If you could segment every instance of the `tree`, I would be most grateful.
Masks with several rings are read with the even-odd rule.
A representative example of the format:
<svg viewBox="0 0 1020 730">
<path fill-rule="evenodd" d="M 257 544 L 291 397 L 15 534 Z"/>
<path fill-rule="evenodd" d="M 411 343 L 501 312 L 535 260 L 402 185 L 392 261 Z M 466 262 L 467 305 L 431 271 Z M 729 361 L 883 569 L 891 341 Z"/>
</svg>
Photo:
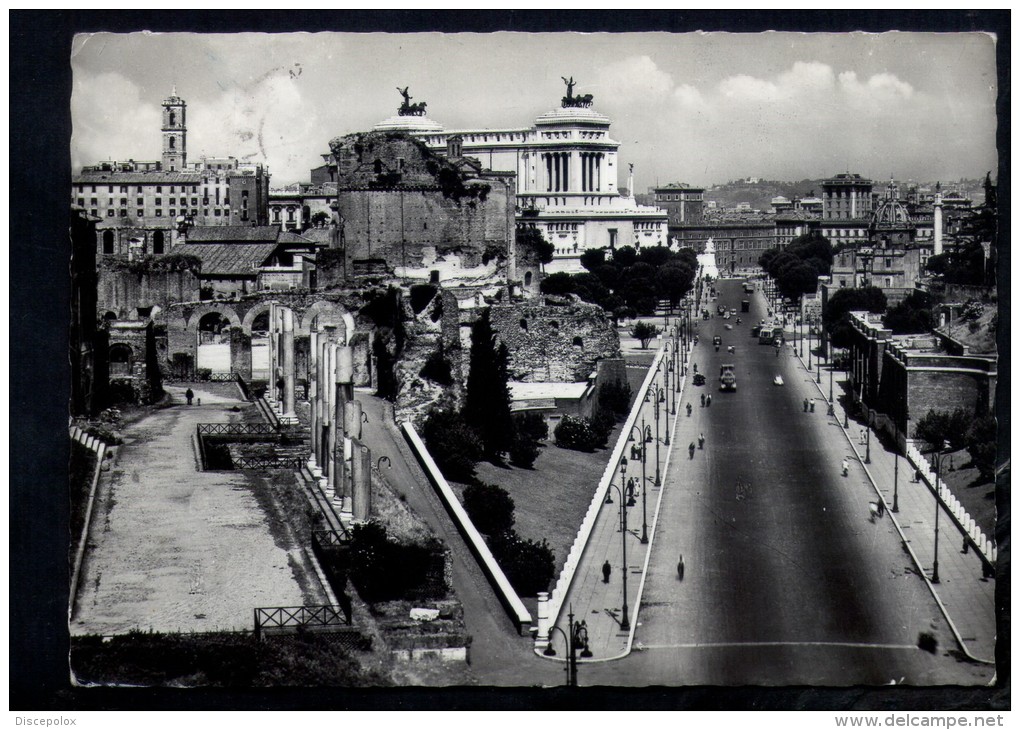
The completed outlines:
<svg viewBox="0 0 1020 730">
<path fill-rule="evenodd" d="M 547 264 L 553 260 L 554 250 L 553 244 L 547 241 L 540 230 L 531 225 L 521 225 L 516 230 L 516 242 L 519 249 L 531 249 L 540 263 Z"/>
<path fill-rule="evenodd" d="M 574 279 L 570 274 L 563 272 L 557 272 L 542 279 L 540 286 L 540 290 L 543 294 L 558 295 L 565 295 L 573 292 L 575 287 Z"/>
<path fill-rule="evenodd" d="M 528 434 L 519 430 L 515 429 L 512 435 L 511 443 L 509 449 L 510 462 L 515 466 L 522 468 L 531 469 L 539 454 L 539 446 Z"/>
<path fill-rule="evenodd" d="M 482 483 L 466 486 L 463 495 L 464 507 L 476 528 L 481 532 L 487 535 L 493 536 L 501 534 L 511 529 L 515 521 L 514 513 L 515 503 L 507 491 L 499 486 Z"/>
<path fill-rule="evenodd" d="M 873 313 L 881 313 L 885 311 L 887 304 L 885 295 L 880 288 L 873 287 L 854 289 L 847 288 L 837 290 L 828 301 L 823 312 L 823 323 L 827 331 L 840 321 L 848 321 L 848 314 L 852 311 L 867 311 Z"/>
<path fill-rule="evenodd" d="M 930 297 L 925 292 L 915 291 L 898 304 L 890 308 L 884 318 L 884 324 L 895 334 L 917 334 L 931 331 L 932 315 Z"/>
<path fill-rule="evenodd" d="M 991 480 L 994 476 L 997 447 L 997 424 L 993 415 L 989 414 L 974 419 L 966 437 L 966 447 L 974 465 L 978 470 L 982 479 Z"/>
<path fill-rule="evenodd" d="M 600 410 L 605 410 L 617 415 L 622 415 L 627 413 L 630 407 L 631 391 L 630 385 L 625 381 L 611 381 L 603 384 L 600 388 L 598 395 L 598 401 Z"/>
<path fill-rule="evenodd" d="M 329 214 L 323 211 L 319 211 L 311 216 L 310 222 L 315 227 L 323 227 L 327 225 L 329 221 Z"/>
<path fill-rule="evenodd" d="M 615 249 L 613 256 L 613 264 L 622 269 L 633 265 L 637 260 L 637 252 L 635 248 L 631 246 L 623 246 Z"/>
<path fill-rule="evenodd" d="M 630 335 L 640 341 L 642 349 L 646 349 L 649 342 L 659 334 L 659 330 L 656 326 L 643 321 L 638 321 L 631 330 Z"/>
<path fill-rule="evenodd" d="M 456 481 L 471 481 L 475 474 L 475 466 L 482 456 L 482 444 L 477 435 L 465 422 L 460 414 L 452 410 L 434 410 L 429 412 L 422 426 L 422 439 L 439 468 L 446 477 Z"/>
<path fill-rule="evenodd" d="M 641 262 L 653 267 L 659 267 L 664 265 L 673 258 L 674 254 L 666 246 L 647 246 L 641 248 L 638 253 L 638 260 Z"/>
<path fill-rule="evenodd" d="M 509 355 L 505 344 L 498 343 L 489 318 L 489 311 L 485 311 L 472 326 L 470 364 L 463 415 L 465 420 L 480 437 L 486 458 L 497 462 L 510 447 L 512 438 L 511 400 L 508 382 Z"/>
<path fill-rule="evenodd" d="M 930 451 L 956 450 L 963 447 L 974 417 L 964 409 L 958 408 L 951 412 L 931 409 L 917 422 L 914 433 L 915 437 L 925 443 Z"/>
<path fill-rule="evenodd" d="M 655 275 L 656 290 L 659 297 L 669 301 L 671 308 L 677 306 L 678 302 L 691 290 L 696 270 L 678 261 L 672 261 L 659 268 Z"/>
<path fill-rule="evenodd" d="M 548 425 L 545 419 L 540 413 L 532 412 L 516 413 L 513 418 L 515 430 L 526 435 L 533 441 L 537 443 L 545 440 L 548 436 Z"/>
<path fill-rule="evenodd" d="M 583 252 L 580 258 L 580 264 L 588 271 L 595 271 L 605 263 L 606 259 L 606 252 L 602 247 L 597 249 L 589 249 Z"/>
</svg>

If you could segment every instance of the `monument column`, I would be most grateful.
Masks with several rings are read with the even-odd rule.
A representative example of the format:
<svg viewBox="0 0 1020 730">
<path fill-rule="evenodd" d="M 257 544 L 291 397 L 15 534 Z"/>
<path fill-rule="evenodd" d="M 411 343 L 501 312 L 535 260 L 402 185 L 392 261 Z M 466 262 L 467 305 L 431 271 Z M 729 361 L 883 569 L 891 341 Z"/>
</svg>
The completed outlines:
<svg viewBox="0 0 1020 730">
<path fill-rule="evenodd" d="M 295 362 L 294 339 L 294 317 L 292 309 L 286 308 L 282 310 L 283 330 L 283 375 L 284 385 L 283 402 L 284 418 L 290 421 L 296 421 L 295 410 Z"/>
<path fill-rule="evenodd" d="M 367 521 L 371 515 L 371 450 L 366 446 L 362 445 L 360 441 L 354 441 L 355 447 L 352 452 L 353 519 L 359 521 Z"/>
<path fill-rule="evenodd" d="M 318 368 L 319 357 L 318 348 L 318 325 L 314 324 L 310 329 L 309 344 L 308 380 L 309 386 L 308 392 L 309 398 L 310 432 L 310 468 L 314 478 L 321 477 L 321 471 L 318 460 L 319 425 L 318 421 L 319 391 Z"/>
<path fill-rule="evenodd" d="M 275 302 L 269 302 L 268 325 L 268 361 L 267 380 L 266 397 L 270 404 L 275 400 L 275 364 L 276 360 L 275 345 Z"/>
</svg>

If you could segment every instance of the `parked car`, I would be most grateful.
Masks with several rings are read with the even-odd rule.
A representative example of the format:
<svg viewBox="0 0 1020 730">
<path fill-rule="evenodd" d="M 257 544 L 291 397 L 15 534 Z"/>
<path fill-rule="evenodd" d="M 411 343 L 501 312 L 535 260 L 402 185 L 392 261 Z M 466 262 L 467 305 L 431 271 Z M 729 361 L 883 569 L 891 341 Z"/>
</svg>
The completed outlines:
<svg viewBox="0 0 1020 730">
<path fill-rule="evenodd" d="M 704 374 L 700 373 L 696 373 L 693 378 L 693 384 L 696 386 L 703 386 L 706 381 Z"/>
</svg>

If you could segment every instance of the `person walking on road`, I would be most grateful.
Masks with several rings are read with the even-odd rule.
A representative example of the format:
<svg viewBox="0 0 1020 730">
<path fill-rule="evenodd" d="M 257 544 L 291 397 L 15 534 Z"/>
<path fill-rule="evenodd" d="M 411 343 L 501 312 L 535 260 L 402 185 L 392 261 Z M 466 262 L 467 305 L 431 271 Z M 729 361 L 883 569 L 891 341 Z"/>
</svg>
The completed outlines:
<svg viewBox="0 0 1020 730">
<path fill-rule="evenodd" d="M 848 459 L 844 458 L 841 464 L 841 471 L 843 476 L 846 477 L 848 476 L 849 464 Z"/>
<path fill-rule="evenodd" d="M 859 443 L 863 446 L 866 442 L 866 433 L 864 428 L 859 429 Z"/>
<path fill-rule="evenodd" d="M 869 521 L 874 524 L 876 517 L 880 516 L 878 512 L 879 508 L 877 503 L 873 502 L 869 502 Z"/>
<path fill-rule="evenodd" d="M 809 402 L 807 398 L 806 397 L 803 401 L 803 410 L 804 412 L 808 412 L 809 406 Z"/>
<path fill-rule="evenodd" d="M 682 581 L 684 577 L 685 567 L 684 559 L 682 555 L 681 555 L 677 565 L 678 580 Z"/>
<path fill-rule="evenodd" d="M 705 438 L 703 433 L 702 432 L 699 436 L 698 441 L 698 447 L 699 449 L 703 449 Z"/>
<path fill-rule="evenodd" d="M 603 582 L 608 584 L 609 582 L 612 570 L 609 560 L 607 559 L 602 566 Z"/>
<path fill-rule="evenodd" d="M 706 398 L 706 397 L 704 393 L 702 393 L 701 396 L 701 406 L 705 408 Z"/>
<path fill-rule="evenodd" d="M 192 402 L 194 397 L 194 393 L 191 388 L 188 388 L 185 393 L 186 400 L 188 405 L 192 405 Z"/>
<path fill-rule="evenodd" d="M 706 407 L 710 407 L 711 406 L 712 398 L 711 394 L 708 394 L 706 398 Z"/>
<path fill-rule="evenodd" d="M 690 417 L 692 412 L 692 406 L 689 402 L 686 406 L 687 417 Z"/>
<path fill-rule="evenodd" d="M 689 458 L 692 460 L 694 457 L 695 449 L 695 445 L 692 441 L 689 446 Z"/>
</svg>

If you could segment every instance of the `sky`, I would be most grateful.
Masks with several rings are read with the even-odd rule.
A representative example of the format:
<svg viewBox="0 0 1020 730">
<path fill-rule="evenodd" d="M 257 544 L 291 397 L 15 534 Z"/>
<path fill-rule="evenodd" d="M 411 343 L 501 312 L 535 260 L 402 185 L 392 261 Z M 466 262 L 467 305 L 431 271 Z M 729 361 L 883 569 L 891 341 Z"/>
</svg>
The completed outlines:
<svg viewBox="0 0 1020 730">
<path fill-rule="evenodd" d="M 633 162 L 636 191 L 673 181 L 705 186 L 748 177 L 793 181 L 851 171 L 876 179 L 932 181 L 982 177 L 997 168 L 995 38 L 985 33 L 776 33 L 504 33 L 489 34 L 385 33 L 203 34 L 103 33 L 77 36 L 72 48 L 72 167 L 108 160 L 160 159 L 160 102 L 174 89 L 187 103 L 188 157 L 232 156 L 269 165 L 273 187 L 306 180 L 335 136 L 367 130 L 396 112 L 402 98 L 395 88 L 409 86 L 414 102 L 427 101 L 429 117 L 448 129 L 526 127 L 538 116 L 557 107 L 566 90 L 561 77 L 576 79 L 575 94 L 593 94 L 593 108 L 612 119 L 611 137 L 620 142 L 620 167 Z"/>
</svg>

